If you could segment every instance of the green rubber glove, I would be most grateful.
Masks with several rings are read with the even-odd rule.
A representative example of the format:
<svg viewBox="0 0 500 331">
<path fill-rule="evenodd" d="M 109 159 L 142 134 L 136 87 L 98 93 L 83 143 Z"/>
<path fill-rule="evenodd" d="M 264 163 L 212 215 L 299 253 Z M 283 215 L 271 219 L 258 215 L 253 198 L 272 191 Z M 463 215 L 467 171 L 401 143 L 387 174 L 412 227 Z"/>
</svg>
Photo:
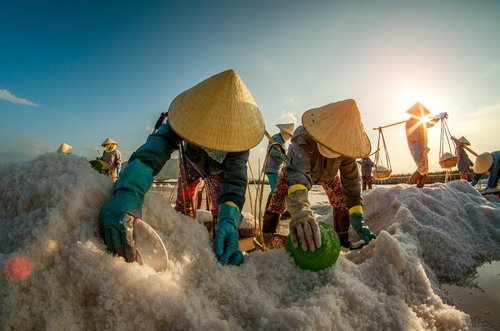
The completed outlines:
<svg viewBox="0 0 500 331">
<path fill-rule="evenodd" d="M 219 211 L 216 229 L 214 248 L 215 255 L 216 255 L 220 264 L 240 265 L 244 260 L 243 254 L 239 249 L 238 238 L 238 234 L 237 230 L 243 218 L 237 207 L 235 207 L 224 203 L 219 206 Z"/>
<path fill-rule="evenodd" d="M 364 223 L 364 218 L 362 213 L 358 213 L 356 212 L 349 215 L 349 219 L 350 223 L 354 229 L 358 234 L 364 241 L 367 245 L 372 239 L 376 239 L 376 237 L 371 231 Z"/>
<path fill-rule="evenodd" d="M 99 213 L 99 226 L 101 234 L 109 251 L 124 257 L 127 262 L 134 262 L 136 259 L 136 252 L 133 240 L 133 217 L 127 216 L 128 213 L 136 217 L 140 217 L 144 196 L 151 185 L 153 181 L 152 169 L 145 165 L 140 161 L 136 159 L 128 164 L 121 173 L 121 178 L 114 184 L 114 194 L 110 200 L 104 204 Z"/>
<path fill-rule="evenodd" d="M 304 186 L 304 189 L 300 189 L 288 194 L 286 199 L 291 216 L 290 224 L 289 227 L 292 244 L 296 249 L 300 243 L 300 245 L 304 251 L 310 250 L 312 252 L 321 246 L 321 236 L 319 228 L 310 206 L 307 196 L 307 191 Z"/>
</svg>

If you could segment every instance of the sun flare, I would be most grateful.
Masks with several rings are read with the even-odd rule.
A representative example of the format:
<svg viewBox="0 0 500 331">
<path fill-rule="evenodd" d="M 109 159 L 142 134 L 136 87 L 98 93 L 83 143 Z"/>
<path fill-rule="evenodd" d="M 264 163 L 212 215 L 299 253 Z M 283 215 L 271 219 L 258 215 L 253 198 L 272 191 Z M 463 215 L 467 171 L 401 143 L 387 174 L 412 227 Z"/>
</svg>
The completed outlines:
<svg viewBox="0 0 500 331">
<path fill-rule="evenodd" d="M 429 122 L 430 120 L 431 119 L 427 116 L 422 116 L 420 119 L 420 123 L 424 124 L 425 123 Z"/>
</svg>

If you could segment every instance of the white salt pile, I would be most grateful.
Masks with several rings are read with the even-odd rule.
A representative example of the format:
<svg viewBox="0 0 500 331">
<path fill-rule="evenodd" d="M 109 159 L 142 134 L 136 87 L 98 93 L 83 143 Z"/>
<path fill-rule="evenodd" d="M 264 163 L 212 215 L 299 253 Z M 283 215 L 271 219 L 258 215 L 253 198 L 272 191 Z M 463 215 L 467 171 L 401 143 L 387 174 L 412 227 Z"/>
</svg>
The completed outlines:
<svg viewBox="0 0 500 331">
<path fill-rule="evenodd" d="M 170 257 L 168 270 L 160 273 L 108 254 L 97 230 L 97 217 L 100 207 L 111 195 L 112 182 L 92 169 L 85 159 L 71 155 L 47 154 L 28 162 L 19 162 L 0 166 L 0 263 L 5 271 L 0 278 L 0 330 L 61 329 L 83 330 L 90 329 L 150 330 L 161 329 L 185 330 L 190 329 L 242 330 L 246 329 L 363 330 L 468 329 L 472 327 L 468 315 L 444 303 L 438 280 L 459 279 L 485 260 L 500 260 L 500 204 L 497 199 L 486 200 L 464 182 L 434 185 L 421 189 L 403 186 L 375 189 L 366 195 L 364 207 L 368 224 L 378 235 L 377 240 L 361 250 L 343 254 L 332 268 L 316 273 L 298 269 L 284 250 L 250 253 L 240 267 L 219 266 L 212 252 L 211 241 L 205 227 L 192 219 L 179 215 L 157 194 L 146 195 L 143 217 L 163 238 Z M 30 260 L 32 269 L 24 268 L 19 279 L 12 278 L 11 261 Z"/>
</svg>

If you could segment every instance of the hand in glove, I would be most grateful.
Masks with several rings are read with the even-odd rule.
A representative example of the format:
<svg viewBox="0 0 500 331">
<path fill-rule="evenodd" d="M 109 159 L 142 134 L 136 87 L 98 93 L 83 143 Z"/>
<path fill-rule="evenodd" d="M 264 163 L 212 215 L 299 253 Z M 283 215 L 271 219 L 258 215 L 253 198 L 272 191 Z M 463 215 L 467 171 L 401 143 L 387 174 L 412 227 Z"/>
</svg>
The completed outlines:
<svg viewBox="0 0 500 331">
<path fill-rule="evenodd" d="M 361 209 L 361 212 L 356 211 L 349 214 L 349 220 L 353 228 L 364 241 L 367 245 L 372 239 L 376 239 L 376 237 L 371 231 L 364 223 L 364 219 L 363 214 Z M 352 208 L 351 208 L 350 212 L 353 208 L 359 207 L 357 206 Z"/>
<path fill-rule="evenodd" d="M 243 255 L 239 249 L 238 238 L 238 234 L 237 230 L 243 218 L 237 207 L 226 203 L 223 203 L 219 208 L 218 220 L 217 221 L 214 248 L 214 252 L 218 259 L 219 263 L 223 264 L 240 265 L 244 260 Z"/>
<path fill-rule="evenodd" d="M 306 188 L 302 186 L 304 189 L 299 189 L 288 194 L 287 198 L 288 208 L 291 214 L 290 229 L 290 236 L 292 243 L 295 248 L 300 244 L 300 245 L 304 251 L 310 250 L 312 252 L 321 246 L 321 236 L 319 227 L 310 208 L 310 205 L 308 201 Z"/>
<path fill-rule="evenodd" d="M 110 200 L 104 204 L 99 213 L 99 226 L 101 234 L 109 251 L 124 257 L 127 262 L 134 262 L 136 258 L 136 251 L 133 242 L 133 222 L 134 216 L 139 216 L 144 196 L 153 181 L 152 169 L 142 163 L 138 160 L 134 160 L 125 167 L 119 180 L 115 183 L 114 190 L 114 194 Z M 132 217 L 126 214 L 133 215 Z"/>
</svg>

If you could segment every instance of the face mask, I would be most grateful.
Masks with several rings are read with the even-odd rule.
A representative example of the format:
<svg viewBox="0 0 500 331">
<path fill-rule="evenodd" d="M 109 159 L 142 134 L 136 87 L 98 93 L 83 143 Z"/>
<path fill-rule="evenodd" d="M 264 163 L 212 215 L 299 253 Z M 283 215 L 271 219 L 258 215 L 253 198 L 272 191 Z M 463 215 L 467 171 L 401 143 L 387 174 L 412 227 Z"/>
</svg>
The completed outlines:
<svg viewBox="0 0 500 331">
<path fill-rule="evenodd" d="M 224 161 L 227 154 L 227 152 L 216 151 L 204 148 L 203 148 L 205 152 L 209 155 L 209 157 L 217 162 L 222 164 Z"/>
<path fill-rule="evenodd" d="M 109 144 L 107 145 L 106 146 L 106 152 L 111 153 L 109 152 L 113 152 L 116 148 L 117 145 L 115 144 Z"/>
</svg>

